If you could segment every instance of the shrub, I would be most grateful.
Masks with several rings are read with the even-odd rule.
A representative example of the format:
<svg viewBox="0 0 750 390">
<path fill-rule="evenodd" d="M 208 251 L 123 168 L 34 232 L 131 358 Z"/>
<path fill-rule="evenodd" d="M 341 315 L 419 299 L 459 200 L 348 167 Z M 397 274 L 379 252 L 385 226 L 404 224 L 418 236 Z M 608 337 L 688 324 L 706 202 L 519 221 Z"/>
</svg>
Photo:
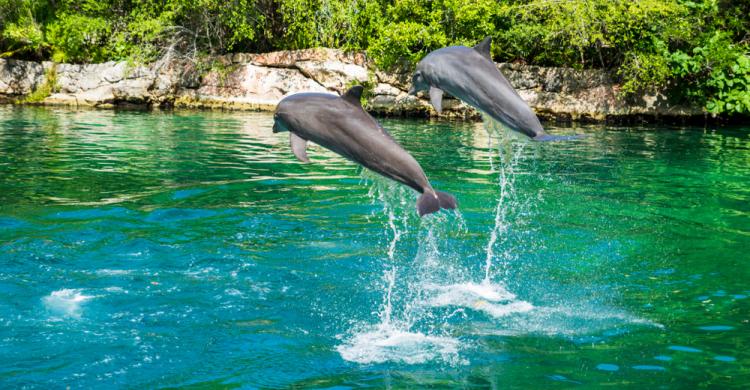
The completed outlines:
<svg viewBox="0 0 750 390">
<path fill-rule="evenodd" d="M 103 18 L 72 14 L 66 14 L 59 17 L 56 21 L 49 25 L 47 32 L 47 39 L 52 49 L 52 60 L 56 62 L 99 62 L 107 60 L 109 53 L 107 49 L 108 40 L 112 30 L 107 20 Z"/>
</svg>

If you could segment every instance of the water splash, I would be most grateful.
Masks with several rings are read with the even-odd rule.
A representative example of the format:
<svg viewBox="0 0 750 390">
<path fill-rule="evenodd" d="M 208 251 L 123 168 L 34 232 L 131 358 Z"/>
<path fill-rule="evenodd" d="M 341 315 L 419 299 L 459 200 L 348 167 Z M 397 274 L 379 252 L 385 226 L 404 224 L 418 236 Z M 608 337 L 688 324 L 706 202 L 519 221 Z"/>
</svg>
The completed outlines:
<svg viewBox="0 0 750 390">
<path fill-rule="evenodd" d="M 82 305 L 87 301 L 97 297 L 90 295 L 85 295 L 81 289 L 61 289 L 52 292 L 47 296 L 45 296 L 42 300 L 46 308 L 52 313 L 61 317 L 80 318 L 82 314 Z"/>
<path fill-rule="evenodd" d="M 523 177 L 520 168 L 524 162 L 526 142 L 516 139 L 495 122 L 485 122 L 489 137 L 491 170 L 497 175 L 497 202 L 494 208 L 494 220 L 485 245 L 477 249 L 484 258 L 483 268 L 466 261 L 465 250 L 457 250 L 456 229 L 467 230 L 461 214 L 442 212 L 418 218 L 413 208 L 416 195 L 413 191 L 364 170 L 361 177 L 370 187 L 369 195 L 372 203 L 380 206 L 371 214 L 372 220 L 381 219 L 383 226 L 386 254 L 379 288 L 383 295 L 377 310 L 371 313 L 378 318 L 375 323 L 368 321 L 355 321 L 336 349 L 344 360 L 365 364 L 392 362 L 409 364 L 440 363 L 455 365 L 469 363 L 461 355 L 477 346 L 471 340 L 484 335 L 517 336 L 527 334 L 567 337 L 580 342 L 597 339 L 596 333 L 616 333 L 628 325 L 655 325 L 618 311 L 594 304 L 588 306 L 581 301 L 570 297 L 549 300 L 550 293 L 536 297 L 534 304 L 519 297 L 507 287 L 511 273 L 511 262 L 519 256 L 518 244 L 528 232 L 524 228 L 525 216 L 531 213 L 533 205 L 529 199 L 536 200 L 539 196 L 528 197 L 518 191 L 517 179 Z"/>
<path fill-rule="evenodd" d="M 528 208 L 528 203 L 519 200 L 516 190 L 517 169 L 524 150 L 525 142 L 517 140 L 508 130 L 503 128 L 501 124 L 485 117 L 484 126 L 488 134 L 489 161 L 492 172 L 498 171 L 498 186 L 499 192 L 496 206 L 494 212 L 494 224 L 491 230 L 486 249 L 484 276 L 483 283 L 491 283 L 493 268 L 493 262 L 496 256 L 495 247 L 499 245 L 503 246 L 507 241 L 512 222 L 510 216 L 513 211 L 517 214 Z M 496 151 L 499 161 L 497 168 L 493 162 L 495 156 L 492 146 L 493 136 L 498 139 Z M 507 251 L 500 255 L 505 259 L 505 268 L 512 254 Z"/>
<path fill-rule="evenodd" d="M 412 216 L 416 215 L 412 208 L 416 197 L 411 190 L 376 176 L 370 172 L 363 170 L 362 178 L 370 184 L 369 195 L 373 203 L 382 204 L 382 212 L 387 218 L 384 224 L 387 240 L 387 258 L 385 262 L 382 281 L 384 290 L 383 300 L 377 313 L 379 320 L 377 324 L 358 324 L 336 349 L 345 360 L 366 364 L 390 362 L 413 364 L 440 361 L 453 365 L 465 363 L 459 356 L 460 341 L 430 327 L 423 329 L 420 325 L 433 319 L 424 307 L 423 290 L 425 281 L 437 267 L 438 242 L 432 227 L 444 225 L 448 218 L 443 213 L 422 218 L 419 223 L 420 227 L 419 248 L 415 257 L 399 268 L 398 245 L 403 236 L 410 233 L 409 228 Z M 455 214 L 460 227 L 465 225 L 460 214 Z M 410 268 L 416 265 L 416 269 L 407 269 L 405 273 L 403 268 Z"/>
</svg>

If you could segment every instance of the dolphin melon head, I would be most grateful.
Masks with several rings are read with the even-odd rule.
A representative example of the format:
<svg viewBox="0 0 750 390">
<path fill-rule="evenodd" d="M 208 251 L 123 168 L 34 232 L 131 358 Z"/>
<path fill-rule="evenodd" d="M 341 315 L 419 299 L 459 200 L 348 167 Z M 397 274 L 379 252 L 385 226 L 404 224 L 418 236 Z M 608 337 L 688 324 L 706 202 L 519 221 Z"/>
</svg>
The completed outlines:
<svg viewBox="0 0 750 390">
<path fill-rule="evenodd" d="M 412 85 L 409 91 L 409 95 L 416 95 L 420 91 L 427 91 L 430 89 L 430 85 L 424 76 L 422 71 L 419 66 L 415 72 L 412 77 Z"/>
<path fill-rule="evenodd" d="M 273 133 L 276 133 L 289 131 L 289 127 L 283 119 L 281 115 L 278 112 L 274 114 L 274 124 L 272 129 Z"/>
</svg>

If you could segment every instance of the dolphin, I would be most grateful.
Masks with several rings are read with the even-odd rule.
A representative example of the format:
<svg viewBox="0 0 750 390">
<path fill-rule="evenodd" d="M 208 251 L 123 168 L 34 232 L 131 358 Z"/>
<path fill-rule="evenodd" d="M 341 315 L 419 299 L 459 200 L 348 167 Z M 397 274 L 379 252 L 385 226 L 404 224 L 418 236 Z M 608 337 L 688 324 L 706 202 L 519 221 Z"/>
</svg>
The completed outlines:
<svg viewBox="0 0 750 390">
<path fill-rule="evenodd" d="M 527 136 L 536 141 L 550 141 L 574 139 L 578 136 L 553 136 L 546 133 L 536 115 L 501 73 L 492 60 L 490 52 L 491 38 L 489 36 L 472 48 L 461 46 L 452 46 L 432 51 L 419 62 L 412 77 L 412 86 L 408 94 L 415 95 L 420 91 L 429 91 L 430 102 L 439 114 L 442 110 L 442 98 L 444 91 L 474 107 L 513 130 Z"/>
<path fill-rule="evenodd" d="M 419 217 L 444 209 L 454 209 L 458 206 L 455 198 L 447 193 L 434 190 L 418 162 L 394 140 L 392 136 L 370 115 L 364 110 L 361 104 L 362 86 L 354 86 L 341 96 L 323 93 L 299 93 L 288 96 L 279 103 L 274 114 L 273 133 L 289 131 L 291 148 L 295 156 L 302 162 L 309 162 L 306 151 L 307 141 L 314 142 L 385 177 L 408 186 L 420 193 L 417 203 Z"/>
</svg>

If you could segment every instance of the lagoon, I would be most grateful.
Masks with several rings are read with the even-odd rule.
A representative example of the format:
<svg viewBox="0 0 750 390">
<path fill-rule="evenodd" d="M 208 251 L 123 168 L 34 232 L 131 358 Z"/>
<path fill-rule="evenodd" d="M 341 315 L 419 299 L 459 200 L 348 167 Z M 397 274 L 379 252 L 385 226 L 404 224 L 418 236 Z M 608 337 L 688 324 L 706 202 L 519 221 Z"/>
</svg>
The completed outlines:
<svg viewBox="0 0 750 390">
<path fill-rule="evenodd" d="M 285 134 L 271 134 L 271 114 L 182 111 L 113 111 L 1 106 L 0 117 L 0 383 L 7 387 L 148 387 L 251 388 L 458 387 L 527 388 L 613 385 L 646 388 L 680 386 L 741 387 L 749 382 L 750 241 L 750 127 L 603 126 L 548 127 L 553 134 L 585 133 L 589 137 L 576 142 L 530 143 L 510 139 L 480 123 L 382 119 L 383 125 L 421 164 L 435 187 L 458 197 L 459 211 L 417 218 L 415 195 L 315 145 L 308 152 L 313 164 L 299 164 L 292 155 Z"/>
</svg>

